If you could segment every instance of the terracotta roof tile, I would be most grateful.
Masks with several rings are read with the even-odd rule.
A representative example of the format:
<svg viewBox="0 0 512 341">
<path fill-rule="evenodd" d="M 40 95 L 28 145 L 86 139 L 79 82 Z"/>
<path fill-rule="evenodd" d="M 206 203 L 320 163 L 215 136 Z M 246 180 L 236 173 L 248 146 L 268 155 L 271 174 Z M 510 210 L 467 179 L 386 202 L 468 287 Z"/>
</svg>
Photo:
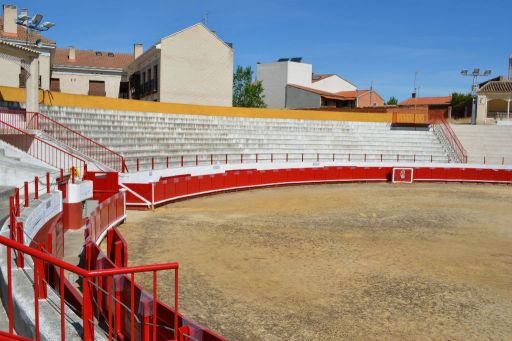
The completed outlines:
<svg viewBox="0 0 512 341">
<path fill-rule="evenodd" d="M 312 77 L 312 81 L 313 83 L 317 82 L 326 78 L 328 78 L 335 75 L 336 74 L 313 74 Z"/>
<path fill-rule="evenodd" d="M 504 80 L 502 81 L 491 81 L 486 84 L 480 88 L 479 93 L 512 93 L 512 81 Z"/>
<path fill-rule="evenodd" d="M 26 29 L 20 26 L 17 26 L 17 33 L 8 33 L 4 32 L 3 27 L 4 27 L 3 22 L 3 18 L 4 17 L 0 16 L 0 38 L 9 39 L 19 40 L 24 42 L 28 40 L 29 42 L 34 43 L 38 40 L 45 44 L 51 45 L 55 45 L 55 42 L 42 36 L 42 35 L 37 32 L 31 32 L 27 38 L 27 33 Z"/>
<path fill-rule="evenodd" d="M 451 102 L 452 97 L 450 96 L 445 96 L 443 97 L 432 97 L 414 98 L 410 98 L 406 100 L 398 104 L 402 106 L 407 105 L 449 105 Z"/>
<path fill-rule="evenodd" d="M 109 52 L 105 52 L 101 51 L 101 55 L 97 55 L 97 51 L 89 50 L 75 50 L 75 59 L 71 60 L 68 58 L 69 48 L 56 48 L 53 63 L 53 65 L 58 65 L 82 67 L 91 67 L 111 69 L 114 68 L 121 69 L 125 67 L 134 60 L 133 55 L 125 53 L 113 53 L 113 55 L 109 56 Z"/>
<path fill-rule="evenodd" d="M 352 91 L 347 91 L 337 92 L 336 94 L 341 96 L 350 97 L 357 97 L 361 95 L 370 91 L 371 90 L 356 90 Z"/>
</svg>

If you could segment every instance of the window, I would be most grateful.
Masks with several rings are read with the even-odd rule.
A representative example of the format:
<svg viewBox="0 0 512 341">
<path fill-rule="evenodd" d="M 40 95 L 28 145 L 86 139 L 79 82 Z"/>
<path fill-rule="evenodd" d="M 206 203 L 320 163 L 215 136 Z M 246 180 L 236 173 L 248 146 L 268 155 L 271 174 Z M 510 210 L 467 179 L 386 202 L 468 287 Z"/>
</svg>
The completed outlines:
<svg viewBox="0 0 512 341">
<path fill-rule="evenodd" d="M 155 83 L 154 81 L 155 85 L 155 91 L 158 91 L 158 65 L 155 65 L 154 68 L 154 75 Z"/>
<path fill-rule="evenodd" d="M 95 52 L 96 56 L 102 56 L 102 52 L 98 51 Z"/>
<path fill-rule="evenodd" d="M 96 81 L 90 80 L 89 83 L 89 93 L 87 94 L 94 96 L 106 96 L 105 87 L 105 82 L 103 81 Z"/>
<path fill-rule="evenodd" d="M 51 78 L 50 81 L 50 91 L 53 91 L 60 92 L 60 79 L 56 78 Z"/>
</svg>

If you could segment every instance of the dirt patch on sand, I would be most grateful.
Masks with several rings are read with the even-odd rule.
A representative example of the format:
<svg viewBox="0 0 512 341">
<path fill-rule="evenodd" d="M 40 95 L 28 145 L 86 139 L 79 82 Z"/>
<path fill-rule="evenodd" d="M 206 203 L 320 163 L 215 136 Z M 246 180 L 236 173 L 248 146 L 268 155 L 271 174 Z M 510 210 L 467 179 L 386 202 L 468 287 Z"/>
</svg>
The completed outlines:
<svg viewBox="0 0 512 341">
<path fill-rule="evenodd" d="M 180 262 L 180 309 L 186 316 L 232 340 L 474 340 L 512 340 L 512 187 L 490 185 L 434 184 L 397 185 L 387 184 L 347 184 L 264 189 L 212 196 L 172 204 L 152 212 L 129 212 L 127 223 L 119 228 L 129 244 L 129 265 L 135 265 L 176 261 Z M 169 273 L 159 277 L 159 296 L 170 303 L 173 298 L 173 275 Z M 138 275 L 137 281 L 151 289 L 151 280 Z"/>
</svg>

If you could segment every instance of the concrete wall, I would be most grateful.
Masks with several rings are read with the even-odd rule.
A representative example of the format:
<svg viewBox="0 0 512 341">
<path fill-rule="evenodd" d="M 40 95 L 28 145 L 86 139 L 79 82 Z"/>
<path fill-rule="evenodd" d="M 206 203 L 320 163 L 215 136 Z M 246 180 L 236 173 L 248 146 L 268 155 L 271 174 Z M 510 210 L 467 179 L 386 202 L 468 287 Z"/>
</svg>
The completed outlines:
<svg viewBox="0 0 512 341">
<path fill-rule="evenodd" d="M 263 82 L 262 83 L 264 90 L 263 94 L 265 95 L 264 101 L 269 108 L 286 108 L 286 84 L 293 84 L 311 87 L 312 64 L 310 64 L 291 62 L 274 62 L 272 63 L 265 63 L 257 64 L 256 73 L 256 79 Z"/>
<path fill-rule="evenodd" d="M 19 80 L 20 68 L 19 64 L 18 64 L 13 61 L 4 58 L 0 58 L 0 85 L 3 86 L 15 87 L 19 87 Z"/>
<path fill-rule="evenodd" d="M 161 40 L 160 83 L 160 101 L 165 102 L 222 106 L 232 106 L 233 69 L 233 50 L 229 47 L 213 33 L 201 24 L 198 24 Z"/>
<path fill-rule="evenodd" d="M 333 75 L 333 76 L 325 78 L 321 80 L 312 83 L 311 87 L 316 89 L 333 93 L 344 91 L 353 91 L 357 89 L 354 85 L 348 82 L 337 75 Z"/>
<path fill-rule="evenodd" d="M 321 105 L 321 96 L 317 94 L 307 91 L 290 86 L 286 86 L 286 107 L 291 109 L 300 108 L 319 108 Z"/>
<path fill-rule="evenodd" d="M 105 81 L 105 91 L 107 97 L 118 98 L 121 78 L 121 75 L 116 75 L 96 74 L 75 72 L 53 71 L 52 74 L 52 78 L 56 78 L 60 79 L 60 91 L 66 93 L 72 94 L 87 95 L 89 91 L 89 80 L 98 81 Z"/>
</svg>

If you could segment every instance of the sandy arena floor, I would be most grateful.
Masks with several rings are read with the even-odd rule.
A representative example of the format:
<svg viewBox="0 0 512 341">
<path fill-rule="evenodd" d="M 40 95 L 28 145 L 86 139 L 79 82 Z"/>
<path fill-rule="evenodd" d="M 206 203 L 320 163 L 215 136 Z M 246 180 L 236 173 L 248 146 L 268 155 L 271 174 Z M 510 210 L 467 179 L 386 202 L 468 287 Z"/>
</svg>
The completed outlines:
<svg viewBox="0 0 512 341">
<path fill-rule="evenodd" d="M 387 184 L 347 184 L 264 189 L 212 196 L 172 204 L 152 212 L 129 212 L 128 222 L 119 228 L 129 244 L 129 264 L 133 265 L 178 261 L 180 265 L 180 309 L 186 316 L 233 340 L 512 340 L 512 187 L 492 185 L 432 184 L 397 185 Z M 172 300 L 173 275 L 159 276 L 159 292 L 165 300 Z M 150 289 L 151 281 L 140 276 L 136 279 Z"/>
</svg>

